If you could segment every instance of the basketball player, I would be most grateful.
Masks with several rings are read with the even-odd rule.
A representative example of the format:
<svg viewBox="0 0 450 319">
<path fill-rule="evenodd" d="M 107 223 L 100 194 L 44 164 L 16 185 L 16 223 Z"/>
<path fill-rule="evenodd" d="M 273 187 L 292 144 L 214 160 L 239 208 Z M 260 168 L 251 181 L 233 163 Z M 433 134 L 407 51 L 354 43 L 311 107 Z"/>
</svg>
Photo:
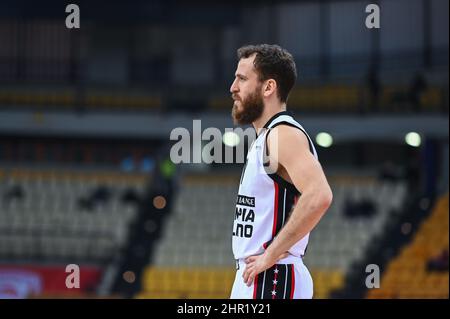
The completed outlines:
<svg viewBox="0 0 450 319">
<path fill-rule="evenodd" d="M 310 231 L 315 227 L 332 202 L 332 192 L 319 162 L 315 148 L 309 136 L 303 128 L 285 109 L 289 93 L 295 83 L 297 75 L 295 63 L 291 54 L 277 45 L 265 45 L 245 46 L 237 50 L 239 61 L 233 82 L 230 89 L 234 102 L 232 114 L 235 124 L 243 125 L 252 124 L 258 136 L 250 148 L 241 178 L 233 228 L 232 246 L 236 262 L 237 271 L 230 298 L 277 299 L 313 298 L 313 282 L 308 270 L 301 259 L 305 254 Z"/>
</svg>

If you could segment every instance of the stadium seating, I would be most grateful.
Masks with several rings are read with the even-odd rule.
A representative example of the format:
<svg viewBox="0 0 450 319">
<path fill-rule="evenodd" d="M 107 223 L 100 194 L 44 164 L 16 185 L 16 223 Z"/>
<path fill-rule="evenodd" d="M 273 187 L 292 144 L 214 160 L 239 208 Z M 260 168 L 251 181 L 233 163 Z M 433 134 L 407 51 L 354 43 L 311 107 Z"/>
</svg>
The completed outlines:
<svg viewBox="0 0 450 319">
<path fill-rule="evenodd" d="M 74 88 L 68 87 L 66 88 L 53 88 L 49 89 L 45 88 L 4 88 L 0 89 L 0 108 L 5 107 L 19 107 L 38 110 L 44 109 L 47 110 L 60 110 L 65 111 L 81 107 L 93 111 L 109 111 L 113 110 L 132 111 L 140 111 L 157 110 L 161 108 L 162 100 L 158 94 L 152 94 L 140 92 L 126 91 L 122 92 L 118 91 L 106 90 L 101 91 L 97 90 L 91 90 L 79 92 Z"/>
<path fill-rule="evenodd" d="M 368 102 L 367 89 L 362 86 L 354 85 L 325 85 L 296 86 L 290 94 L 288 103 L 290 110 L 304 112 L 330 112 L 357 113 L 363 110 L 370 111 L 369 106 L 364 104 Z M 404 86 L 397 86 L 387 85 L 380 93 L 380 103 L 378 110 L 386 113 L 410 110 L 411 108 L 408 93 L 408 88 Z M 445 91 L 439 87 L 432 86 L 425 90 L 420 98 L 420 102 L 423 107 L 421 111 L 428 112 L 437 112 L 441 109 L 445 99 Z M 232 105 L 232 101 L 230 96 L 226 96 L 223 94 L 213 94 L 210 98 L 208 103 L 210 110 L 221 111 L 229 111 Z"/>
<path fill-rule="evenodd" d="M 375 235 L 379 235 L 392 212 L 399 209 L 405 199 L 406 193 L 406 185 L 401 182 L 393 183 L 385 181 L 381 182 L 374 178 L 366 177 L 330 177 L 330 185 L 333 190 L 333 203 L 316 228 L 311 234 L 305 262 L 313 267 L 338 269 L 345 273 L 349 268 L 352 262 L 361 258 L 370 241 Z M 355 201 L 367 200 L 371 200 L 375 205 L 376 213 L 372 216 L 357 216 L 352 218 L 345 216 L 346 202 L 350 200 Z"/>
<path fill-rule="evenodd" d="M 85 261 L 94 263 L 107 261 L 123 247 L 128 235 L 128 226 L 136 216 L 137 206 L 121 201 L 121 195 L 125 189 L 133 188 L 140 192 L 147 177 L 137 175 L 106 171 L 84 171 L 65 169 L 23 169 L 14 168 L 0 170 L 0 259 L 16 261 L 32 260 L 47 261 Z M 109 201 L 99 202 L 90 209 L 81 207 L 79 201 L 100 187 L 108 187 L 112 195 Z M 13 193 L 7 191 L 15 188 L 22 191 Z"/>
<path fill-rule="evenodd" d="M 235 275 L 235 269 L 227 267 L 148 267 L 145 272 L 143 278 L 143 291 L 135 297 L 140 298 L 161 298 L 190 299 L 205 298 L 209 299 L 218 298 L 228 298 Z"/>
<path fill-rule="evenodd" d="M 0 107 L 19 107 L 38 110 L 43 109 L 69 110 L 79 106 L 92 111 L 109 111 L 113 110 L 132 111 L 161 111 L 163 107 L 165 98 L 162 94 L 144 92 L 137 90 L 122 91 L 110 90 L 97 90 L 91 89 L 85 92 L 78 92 L 74 87 L 66 87 L 62 88 L 0 88 Z M 333 112 L 354 113 L 368 107 L 364 105 L 367 98 L 367 89 L 357 85 L 344 85 L 324 84 L 320 85 L 297 86 L 293 89 L 289 98 L 290 109 L 294 111 L 309 112 Z M 379 110 L 385 112 L 397 112 L 411 109 L 407 87 L 387 85 L 381 92 Z M 424 91 L 420 98 L 420 102 L 423 107 L 422 112 L 437 112 L 441 110 L 446 98 L 445 92 L 441 87 L 431 86 Z M 210 95 L 207 103 L 210 110 L 215 111 L 229 111 L 232 105 L 232 99 L 224 92 Z"/>
<path fill-rule="evenodd" d="M 367 297 L 371 299 L 394 298 L 449 298 L 449 274 L 448 270 L 440 272 L 427 270 L 427 263 L 430 259 L 449 247 L 449 198 L 447 193 L 438 200 L 431 214 L 422 224 L 409 245 L 405 246 L 398 256 L 391 260 L 381 278 L 380 288 L 376 289 L 370 289 Z"/>
</svg>

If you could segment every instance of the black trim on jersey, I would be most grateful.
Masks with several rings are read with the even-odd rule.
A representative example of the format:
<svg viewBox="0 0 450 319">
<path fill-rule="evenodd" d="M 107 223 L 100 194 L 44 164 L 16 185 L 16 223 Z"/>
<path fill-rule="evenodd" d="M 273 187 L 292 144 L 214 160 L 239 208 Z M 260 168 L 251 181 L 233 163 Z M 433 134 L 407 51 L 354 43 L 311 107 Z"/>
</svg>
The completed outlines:
<svg viewBox="0 0 450 319">
<path fill-rule="evenodd" d="M 270 178 L 280 186 L 279 188 L 286 188 L 288 191 L 293 193 L 297 195 L 300 194 L 301 194 L 297 189 L 292 183 L 290 183 L 277 174 L 275 173 L 271 173 L 273 174 L 267 174 Z"/>
<path fill-rule="evenodd" d="M 292 209 L 295 201 L 295 197 L 300 193 L 297 192 L 289 191 L 289 189 L 284 187 L 280 187 L 278 184 L 278 208 L 277 212 L 274 212 L 274 219 L 276 216 L 277 223 L 275 227 L 275 233 L 273 237 L 268 241 L 263 244 L 263 248 L 266 249 L 273 241 L 275 236 L 279 233 L 286 223 L 292 212 Z M 286 189 L 286 200 L 284 200 L 284 192 Z"/>
<path fill-rule="evenodd" d="M 240 181 L 240 185 L 242 184 L 245 173 L 245 169 L 246 171 L 248 161 L 246 160 L 244 164 L 244 165 L 241 175 Z"/>
<path fill-rule="evenodd" d="M 302 256 L 302 258 L 306 255 L 309 243 L 309 241 L 305 248 L 304 253 Z"/>
<path fill-rule="evenodd" d="M 293 127 L 298 129 L 304 133 L 308 141 L 309 146 L 310 150 L 310 151 L 314 156 L 314 151 L 312 143 L 306 132 L 302 129 L 298 127 L 291 123 L 287 122 L 281 122 L 277 123 L 273 126 L 270 128 L 272 129 L 280 125 L 285 125 Z M 266 136 L 266 143 L 267 141 L 267 135 L 269 134 L 270 130 L 269 131 Z"/>
<path fill-rule="evenodd" d="M 266 146 L 267 144 L 267 140 L 268 136 L 270 133 L 270 129 L 272 129 L 280 125 L 285 125 L 293 127 L 298 129 L 305 134 L 305 135 L 307 139 L 310 151 L 314 156 L 314 149 L 311 141 L 306 132 L 302 129 L 288 122 L 282 122 L 276 123 L 275 125 L 270 128 L 265 137 L 264 149 L 264 153 L 263 157 L 267 152 L 268 155 L 268 150 Z M 287 181 L 276 173 L 271 173 L 273 174 L 267 174 L 269 177 L 280 185 L 284 187 L 297 194 L 301 194 L 301 192 L 296 189 L 295 185 Z M 283 113 L 288 113 L 286 112 L 280 112 Z M 280 114 L 279 112 L 277 115 Z M 284 115 L 286 114 L 281 114 Z"/>
<path fill-rule="evenodd" d="M 244 164 L 243 169 L 241 173 L 240 181 L 240 185 L 242 184 L 245 173 L 246 167 L 247 169 L 248 160 L 246 159 Z M 252 150 L 253 146 L 256 141 L 255 139 L 250 146 L 248 150 L 249 153 Z"/>
<path fill-rule="evenodd" d="M 284 224 L 286 224 L 289 217 L 292 212 L 293 206 L 294 206 L 295 198 L 298 195 L 296 194 L 295 194 L 287 192 L 286 200 L 286 204 L 285 213 L 286 214 Z"/>
<path fill-rule="evenodd" d="M 271 123 L 272 122 L 277 118 L 280 116 L 284 115 L 288 115 L 292 117 L 292 114 L 288 111 L 282 111 L 278 113 L 277 113 L 270 118 L 263 127 L 267 129 L 268 127 Z"/>
<path fill-rule="evenodd" d="M 275 233 L 274 237 L 277 235 L 283 226 L 283 215 L 285 214 L 284 193 L 284 188 L 280 187 L 280 185 L 278 185 L 278 203 L 277 212 L 275 212 L 277 220 L 275 229 Z"/>
</svg>

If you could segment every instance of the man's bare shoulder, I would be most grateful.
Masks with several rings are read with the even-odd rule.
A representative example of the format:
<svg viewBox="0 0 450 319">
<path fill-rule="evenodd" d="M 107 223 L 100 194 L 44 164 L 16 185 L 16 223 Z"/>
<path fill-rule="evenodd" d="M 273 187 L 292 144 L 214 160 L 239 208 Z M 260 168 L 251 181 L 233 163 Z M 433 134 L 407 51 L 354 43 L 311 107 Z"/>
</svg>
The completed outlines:
<svg viewBox="0 0 450 319">
<path fill-rule="evenodd" d="M 267 141 L 269 149 L 270 150 L 273 148 L 285 149 L 292 152 L 305 149 L 309 151 L 309 142 L 307 137 L 303 131 L 297 127 L 287 124 L 283 124 L 278 125 L 270 130 Z"/>
</svg>

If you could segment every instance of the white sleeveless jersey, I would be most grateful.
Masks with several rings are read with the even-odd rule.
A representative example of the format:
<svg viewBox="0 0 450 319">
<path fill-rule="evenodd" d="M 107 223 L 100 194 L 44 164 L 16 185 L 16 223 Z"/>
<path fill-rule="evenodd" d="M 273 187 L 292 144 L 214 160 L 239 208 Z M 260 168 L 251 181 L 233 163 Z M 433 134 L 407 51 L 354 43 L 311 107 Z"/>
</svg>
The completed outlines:
<svg viewBox="0 0 450 319">
<path fill-rule="evenodd" d="M 267 134 L 271 128 L 281 124 L 295 127 L 301 130 L 308 138 L 310 150 L 316 159 L 318 159 L 317 153 L 311 139 L 303 128 L 287 111 L 278 113 L 270 119 L 249 149 L 245 166 L 242 173 L 236 206 L 233 228 L 232 247 L 235 259 L 241 259 L 253 255 L 262 254 L 285 224 L 300 194 L 293 184 L 289 183 L 276 174 L 268 174 L 264 167 L 264 154 Z M 292 256 L 301 257 L 305 254 L 309 238 L 308 234 L 292 246 L 289 252 Z"/>
</svg>

